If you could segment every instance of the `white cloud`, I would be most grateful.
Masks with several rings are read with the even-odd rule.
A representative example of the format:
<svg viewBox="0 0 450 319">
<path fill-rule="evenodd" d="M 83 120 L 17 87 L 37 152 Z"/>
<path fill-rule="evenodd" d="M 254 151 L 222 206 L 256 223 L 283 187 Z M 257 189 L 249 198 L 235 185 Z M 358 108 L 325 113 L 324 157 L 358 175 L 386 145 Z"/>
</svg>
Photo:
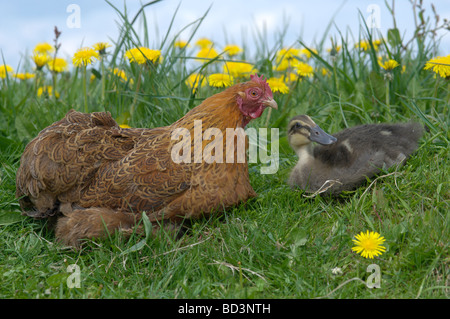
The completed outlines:
<svg viewBox="0 0 450 319">
<path fill-rule="evenodd" d="M 271 30 L 275 30 L 277 26 L 281 24 L 277 13 L 271 12 L 260 12 L 255 14 L 255 24 L 259 32 L 266 32 Z"/>
</svg>

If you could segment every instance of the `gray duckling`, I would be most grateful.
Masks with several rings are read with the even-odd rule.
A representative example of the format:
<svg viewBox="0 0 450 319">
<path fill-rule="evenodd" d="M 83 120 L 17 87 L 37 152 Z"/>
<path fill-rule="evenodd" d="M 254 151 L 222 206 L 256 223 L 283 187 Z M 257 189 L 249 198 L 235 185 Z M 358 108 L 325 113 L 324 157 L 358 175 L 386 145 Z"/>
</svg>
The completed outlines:
<svg viewBox="0 0 450 319">
<path fill-rule="evenodd" d="M 423 133 L 423 127 L 420 123 L 372 124 L 367 124 L 345 129 L 333 135 L 326 134 L 308 115 L 300 115 L 291 119 L 288 126 L 288 142 L 299 158 L 298 162 L 291 172 L 288 183 L 292 187 L 299 187 L 308 192 L 314 192 L 337 195 L 343 191 L 353 190 L 370 178 L 379 173 L 381 168 L 387 169 L 395 165 L 404 164 L 407 158 L 417 149 L 418 141 Z M 311 142 L 321 144 L 314 147 Z"/>
</svg>

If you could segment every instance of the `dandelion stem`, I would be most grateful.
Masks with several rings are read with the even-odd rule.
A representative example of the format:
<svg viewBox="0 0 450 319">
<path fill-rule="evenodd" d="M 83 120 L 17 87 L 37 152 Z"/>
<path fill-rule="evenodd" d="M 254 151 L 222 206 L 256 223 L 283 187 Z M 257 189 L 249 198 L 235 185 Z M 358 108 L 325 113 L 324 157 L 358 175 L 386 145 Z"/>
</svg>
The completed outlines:
<svg viewBox="0 0 450 319">
<path fill-rule="evenodd" d="M 56 99 L 56 92 L 57 78 L 56 80 L 57 75 L 55 71 L 52 71 L 52 75 L 53 89 L 53 95 Z"/>
<path fill-rule="evenodd" d="M 87 113 L 89 112 L 88 108 L 87 95 L 87 66 L 85 65 L 83 65 L 83 81 L 82 83 L 83 87 L 84 105 L 84 112 Z"/>
<path fill-rule="evenodd" d="M 130 114 L 132 118 L 134 113 L 135 107 L 135 105 L 137 101 L 137 98 L 140 87 L 141 81 L 142 68 L 140 66 L 139 68 L 139 72 L 138 79 L 136 87 L 135 95 L 133 101 L 133 102 L 130 108 Z"/>
<path fill-rule="evenodd" d="M 437 95 L 438 90 L 440 82 L 440 77 L 438 76 L 436 76 L 435 86 L 433 94 L 432 106 L 431 109 L 434 110 L 435 110 Z"/>
<path fill-rule="evenodd" d="M 387 121 L 389 121 L 391 120 L 390 101 L 390 80 L 386 80 L 385 82 L 386 90 L 386 98 L 385 109 L 386 107 L 385 113 L 385 117 Z"/>
<path fill-rule="evenodd" d="M 386 82 L 386 105 L 389 110 L 390 104 L 390 84 L 388 80 L 384 82 Z"/>
<path fill-rule="evenodd" d="M 39 87 L 40 81 L 40 74 L 41 74 L 39 70 L 36 70 L 36 74 L 34 84 L 35 84 L 34 91 L 35 96 Z"/>
<path fill-rule="evenodd" d="M 105 108 L 105 88 L 106 84 L 105 79 L 105 69 L 104 64 L 103 57 L 100 57 L 101 69 L 101 101 Z"/>
</svg>

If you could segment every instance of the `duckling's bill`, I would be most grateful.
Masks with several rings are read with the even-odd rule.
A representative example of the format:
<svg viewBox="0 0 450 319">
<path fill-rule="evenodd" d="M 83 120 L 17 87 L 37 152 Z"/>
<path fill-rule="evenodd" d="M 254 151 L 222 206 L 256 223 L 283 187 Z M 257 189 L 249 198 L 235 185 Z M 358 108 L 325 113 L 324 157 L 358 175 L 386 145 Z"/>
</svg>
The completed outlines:
<svg viewBox="0 0 450 319">
<path fill-rule="evenodd" d="M 337 140 L 334 136 L 330 135 L 325 132 L 317 125 L 315 126 L 310 128 L 310 134 L 309 139 L 314 142 L 324 145 L 329 145 L 335 143 Z"/>
<path fill-rule="evenodd" d="M 300 115 L 291 119 L 288 126 L 288 139 L 289 143 L 295 150 L 300 147 L 300 148 L 307 145 L 311 142 L 316 142 L 323 145 L 329 145 L 334 143 L 338 140 L 335 137 L 328 134 L 321 129 L 309 116 L 305 115 Z"/>
</svg>

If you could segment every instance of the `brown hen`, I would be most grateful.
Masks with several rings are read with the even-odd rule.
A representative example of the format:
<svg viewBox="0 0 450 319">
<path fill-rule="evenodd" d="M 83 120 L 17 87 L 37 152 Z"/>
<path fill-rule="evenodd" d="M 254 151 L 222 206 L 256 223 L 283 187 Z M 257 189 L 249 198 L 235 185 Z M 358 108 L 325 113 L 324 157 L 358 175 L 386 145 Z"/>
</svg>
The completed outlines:
<svg viewBox="0 0 450 319">
<path fill-rule="evenodd" d="M 61 120 L 44 129 L 25 148 L 16 177 L 16 193 L 24 214 L 36 218 L 56 218 L 56 238 L 67 245 L 78 246 L 81 239 L 99 237 L 118 230 L 130 233 L 145 211 L 151 222 L 166 220 L 172 225 L 186 218 L 195 218 L 213 213 L 219 213 L 256 195 L 249 182 L 248 165 L 245 159 L 239 162 L 237 136 L 233 136 L 234 142 L 227 148 L 226 129 L 244 128 L 250 120 L 259 117 L 267 106 L 277 108 L 270 88 L 262 77 L 253 75 L 250 81 L 238 84 L 208 98 L 170 126 L 150 129 L 121 129 L 108 112 L 84 114 L 72 110 Z M 219 156 L 221 152 L 209 152 L 210 158 L 198 157 L 199 147 L 207 154 L 207 147 L 211 140 L 202 139 L 199 145 L 193 142 L 209 128 L 218 128 L 223 135 L 223 160 Z M 192 152 L 182 161 L 174 161 L 172 147 L 188 142 L 187 148 Z M 172 135 L 178 128 L 190 133 L 190 138 L 174 139 Z M 193 125 L 201 122 L 201 130 Z M 216 160 L 210 161 L 215 154 Z"/>
</svg>

